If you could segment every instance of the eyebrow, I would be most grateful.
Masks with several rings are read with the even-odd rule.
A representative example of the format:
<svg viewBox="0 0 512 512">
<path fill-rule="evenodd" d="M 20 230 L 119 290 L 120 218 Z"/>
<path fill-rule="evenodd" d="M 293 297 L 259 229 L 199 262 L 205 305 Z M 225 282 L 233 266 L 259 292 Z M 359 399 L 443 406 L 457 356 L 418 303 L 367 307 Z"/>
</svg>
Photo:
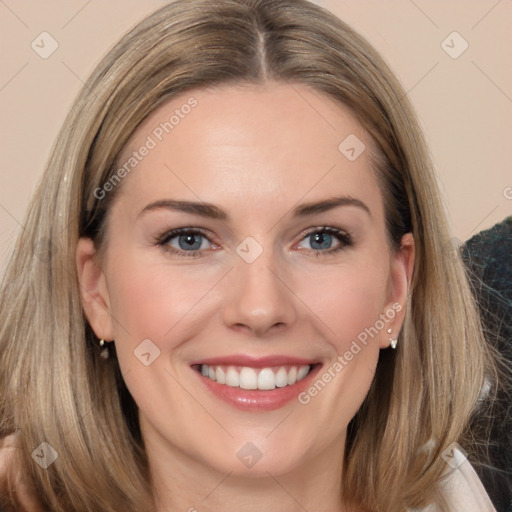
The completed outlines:
<svg viewBox="0 0 512 512">
<path fill-rule="evenodd" d="M 144 207 L 138 215 L 140 217 L 151 211 L 163 209 L 170 209 L 209 218 L 220 220 L 229 220 L 228 214 L 220 208 L 210 203 L 164 199 L 153 202 Z M 292 212 L 292 217 L 304 217 L 325 212 L 340 206 L 351 206 L 360 208 L 371 216 L 371 212 L 367 205 L 359 199 L 348 196 L 337 196 L 320 201 L 303 204 L 295 208 Z"/>
</svg>

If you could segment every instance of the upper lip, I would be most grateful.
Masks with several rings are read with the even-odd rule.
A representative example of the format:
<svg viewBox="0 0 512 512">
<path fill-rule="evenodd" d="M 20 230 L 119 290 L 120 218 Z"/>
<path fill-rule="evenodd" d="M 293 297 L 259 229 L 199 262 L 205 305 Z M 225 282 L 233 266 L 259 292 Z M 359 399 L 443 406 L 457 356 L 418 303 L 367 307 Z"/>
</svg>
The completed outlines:
<svg viewBox="0 0 512 512">
<path fill-rule="evenodd" d="M 222 356 L 198 360 L 191 363 L 191 366 L 204 364 L 210 366 L 218 366 L 222 365 L 229 366 L 237 366 L 259 368 L 271 367 L 275 366 L 294 365 L 300 366 L 305 365 L 312 365 L 317 363 L 319 361 L 283 355 L 272 355 L 261 357 L 256 357 L 244 354 L 244 355 L 235 355 Z"/>
</svg>

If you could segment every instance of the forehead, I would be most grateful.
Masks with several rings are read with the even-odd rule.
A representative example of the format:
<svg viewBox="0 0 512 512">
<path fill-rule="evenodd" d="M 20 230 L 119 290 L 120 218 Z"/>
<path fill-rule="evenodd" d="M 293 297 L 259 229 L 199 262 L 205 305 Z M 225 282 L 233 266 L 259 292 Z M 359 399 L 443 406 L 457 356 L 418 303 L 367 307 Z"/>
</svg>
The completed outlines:
<svg viewBox="0 0 512 512">
<path fill-rule="evenodd" d="M 255 209 L 286 198 L 297 201 L 305 197 L 309 199 L 335 192 L 355 195 L 379 193 L 370 158 L 371 139 L 349 109 L 305 85 L 272 82 L 262 85 L 228 85 L 207 89 L 196 89 L 172 99 L 151 113 L 137 129 L 120 156 L 117 167 L 126 169 L 122 195 L 131 196 L 134 201 L 154 199 L 158 195 L 214 202 L 218 199 L 252 201 Z"/>
</svg>

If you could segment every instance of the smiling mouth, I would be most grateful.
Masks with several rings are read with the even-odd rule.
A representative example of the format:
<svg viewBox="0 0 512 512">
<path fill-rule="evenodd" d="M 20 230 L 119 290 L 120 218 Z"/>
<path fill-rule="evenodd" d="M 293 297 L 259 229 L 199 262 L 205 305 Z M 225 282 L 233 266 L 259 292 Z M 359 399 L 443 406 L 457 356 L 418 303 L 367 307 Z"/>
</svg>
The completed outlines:
<svg viewBox="0 0 512 512">
<path fill-rule="evenodd" d="M 195 364 L 193 368 L 205 377 L 222 385 L 234 388 L 238 388 L 246 390 L 257 390 L 266 391 L 291 386 L 307 377 L 315 365 L 285 365 L 259 368 L 255 368 L 244 366 Z"/>
</svg>

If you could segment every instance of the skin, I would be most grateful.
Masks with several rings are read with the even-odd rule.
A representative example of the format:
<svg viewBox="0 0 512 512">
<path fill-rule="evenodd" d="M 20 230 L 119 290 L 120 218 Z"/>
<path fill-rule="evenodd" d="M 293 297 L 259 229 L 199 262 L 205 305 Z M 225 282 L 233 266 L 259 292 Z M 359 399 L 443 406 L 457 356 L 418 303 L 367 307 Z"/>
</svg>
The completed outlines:
<svg viewBox="0 0 512 512">
<path fill-rule="evenodd" d="M 34 512 L 44 512 L 38 503 L 36 495 L 34 491 L 27 483 L 23 477 L 22 473 L 18 467 L 15 459 L 16 441 L 16 436 L 12 434 L 0 440 L 0 489 L 8 488 L 23 511 Z"/>
<path fill-rule="evenodd" d="M 195 360 L 232 354 L 260 356 L 282 354 L 321 361 L 326 369 L 349 349 L 353 340 L 395 304 L 405 305 L 414 259 L 413 237 L 406 235 L 398 252 L 391 251 L 386 236 L 383 199 L 366 150 L 354 161 L 349 161 L 337 147 L 350 134 L 355 134 L 370 149 L 372 141 L 349 110 L 305 86 L 268 82 L 262 86 L 227 86 L 185 93 L 158 108 L 138 128 L 118 161 L 123 162 L 145 142 L 148 135 L 193 96 L 199 103 L 138 165 L 123 181 L 108 218 L 107 245 L 103 260 L 98 259 L 91 240 L 81 239 L 75 255 L 86 315 L 99 339 L 114 340 L 123 376 L 139 408 L 141 427 L 148 454 L 158 510 L 223 510 L 292 512 L 301 507 L 320 512 L 345 511 L 339 495 L 346 428 L 370 389 L 380 350 L 389 347 L 388 327 L 395 338 L 401 328 L 405 308 L 394 316 L 307 406 L 295 400 L 272 412 L 241 411 L 219 400 L 201 385 L 189 365 Z M 173 228 L 201 228 L 207 233 L 196 256 L 183 257 L 167 252 L 153 240 Z M 164 208 L 138 215 L 150 203 L 165 198 L 213 203 L 229 215 L 229 219 L 219 220 Z M 292 218 L 292 210 L 301 204 L 324 200 L 334 196 L 350 196 L 363 202 L 370 211 L 350 204 L 302 218 Z M 309 233 L 329 225 L 351 234 L 353 244 L 345 245 L 333 236 L 327 249 L 342 245 L 340 252 L 325 254 Z M 254 238 L 264 251 L 253 263 L 246 263 L 235 250 L 248 235 Z M 134 356 L 134 349 L 147 338 L 159 348 L 161 354 L 147 367 Z M 261 451 L 261 460 L 248 469 L 235 454 L 249 441 Z M 173 238 L 167 245 L 179 250 L 179 238 Z"/>
</svg>

